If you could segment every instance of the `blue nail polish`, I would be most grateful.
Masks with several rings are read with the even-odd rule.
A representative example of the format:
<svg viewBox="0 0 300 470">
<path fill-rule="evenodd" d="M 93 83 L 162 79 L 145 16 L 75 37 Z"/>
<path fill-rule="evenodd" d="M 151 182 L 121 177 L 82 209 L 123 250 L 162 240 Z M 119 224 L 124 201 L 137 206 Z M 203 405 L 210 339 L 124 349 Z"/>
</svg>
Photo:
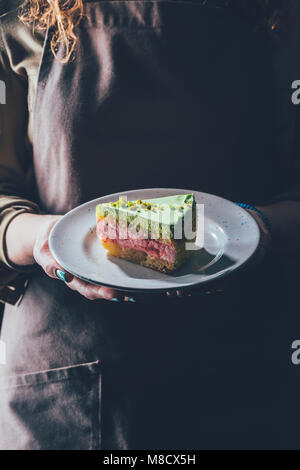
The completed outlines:
<svg viewBox="0 0 300 470">
<path fill-rule="evenodd" d="M 131 302 L 135 302 L 137 301 L 133 298 L 131 296 L 128 300 Z"/>
<path fill-rule="evenodd" d="M 113 298 L 110 300 L 117 302 L 120 300 L 117 298 Z"/>
<path fill-rule="evenodd" d="M 57 269 L 56 272 L 57 277 L 64 282 L 66 282 L 65 272 L 59 269 Z"/>
</svg>

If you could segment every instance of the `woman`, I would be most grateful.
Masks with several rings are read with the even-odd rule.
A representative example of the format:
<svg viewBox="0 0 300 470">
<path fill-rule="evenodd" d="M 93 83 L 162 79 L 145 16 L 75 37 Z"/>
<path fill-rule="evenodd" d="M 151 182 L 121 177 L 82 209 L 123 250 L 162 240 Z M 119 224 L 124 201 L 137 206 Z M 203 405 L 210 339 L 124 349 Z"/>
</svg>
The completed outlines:
<svg viewBox="0 0 300 470">
<path fill-rule="evenodd" d="M 255 319 L 268 320 L 271 288 L 265 280 L 272 272 L 272 263 L 266 259 L 260 270 L 249 271 L 222 294 L 182 296 L 147 296 L 131 299 L 111 289 L 90 285 L 62 271 L 49 252 L 48 233 L 61 215 L 82 202 L 110 193 L 142 187 L 178 187 L 205 191 L 254 205 L 252 212 L 267 240 L 271 239 L 265 220 L 270 220 L 273 250 L 288 250 L 299 237 L 300 192 L 293 188 L 290 176 L 293 162 L 282 151 L 284 141 L 280 110 L 286 96 L 280 95 L 267 31 L 276 35 L 285 27 L 286 8 L 281 1 L 231 2 L 213 0 L 189 2 L 144 1 L 30 0 L 21 11 L 18 2 L 1 2 L 1 78 L 7 85 L 7 106 L 2 107 L 1 160 L 1 254 L 2 298 L 6 303 L 1 335 L 7 346 L 7 363 L 2 369 L 0 448 L 8 449 L 96 449 L 261 447 L 278 441 L 266 438 L 274 404 L 266 400 L 269 388 L 263 355 L 264 328 L 258 329 Z M 245 370 L 240 367 L 239 354 L 243 357 Z M 262 296 L 258 305 L 252 293 Z M 253 386 L 260 381 L 262 394 Z"/>
</svg>

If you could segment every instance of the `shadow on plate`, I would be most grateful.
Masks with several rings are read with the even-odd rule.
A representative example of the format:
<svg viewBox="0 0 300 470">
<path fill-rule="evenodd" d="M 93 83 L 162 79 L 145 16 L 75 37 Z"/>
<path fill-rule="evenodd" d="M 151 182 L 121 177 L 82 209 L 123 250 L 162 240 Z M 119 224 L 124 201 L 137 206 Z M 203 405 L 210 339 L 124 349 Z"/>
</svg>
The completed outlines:
<svg viewBox="0 0 300 470">
<path fill-rule="evenodd" d="M 231 267 L 235 264 L 236 261 L 225 255 L 223 249 L 221 249 L 216 253 L 211 253 L 204 248 L 196 250 L 190 260 L 174 273 L 166 274 L 114 257 L 110 255 L 106 255 L 110 262 L 118 266 L 119 269 L 129 277 L 133 279 L 145 279 L 160 280 L 164 277 L 168 278 L 169 277 L 177 278 L 187 276 L 193 274 L 198 274 L 204 277 L 214 275 L 222 271 Z M 97 246 L 97 243 L 100 249 L 100 243 L 96 236 L 96 227 L 94 226 L 89 229 L 84 241 L 83 249 L 87 256 L 89 256 L 91 248 Z"/>
<path fill-rule="evenodd" d="M 137 277 L 137 266 L 138 268 L 138 279 L 161 279 L 163 276 L 181 277 L 192 274 L 201 274 L 203 277 L 210 276 L 229 268 L 235 264 L 235 261 L 224 254 L 222 250 L 215 254 L 211 254 L 203 248 L 195 252 L 190 261 L 185 264 L 173 274 L 165 274 L 148 268 L 144 268 L 128 261 L 117 258 L 110 255 L 107 255 L 110 261 L 118 266 L 128 277 L 135 278 Z"/>
</svg>

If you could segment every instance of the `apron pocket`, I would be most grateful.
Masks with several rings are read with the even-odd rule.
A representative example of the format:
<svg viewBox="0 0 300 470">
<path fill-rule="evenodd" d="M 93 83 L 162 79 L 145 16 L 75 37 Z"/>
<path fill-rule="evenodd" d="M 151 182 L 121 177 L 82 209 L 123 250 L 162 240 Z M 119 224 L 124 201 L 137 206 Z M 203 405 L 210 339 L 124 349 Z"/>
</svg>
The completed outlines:
<svg viewBox="0 0 300 470">
<path fill-rule="evenodd" d="M 100 449 L 101 387 L 101 368 L 100 361 L 76 365 L 26 374 L 0 378 L 0 449 L 5 450 L 70 449 Z"/>
</svg>

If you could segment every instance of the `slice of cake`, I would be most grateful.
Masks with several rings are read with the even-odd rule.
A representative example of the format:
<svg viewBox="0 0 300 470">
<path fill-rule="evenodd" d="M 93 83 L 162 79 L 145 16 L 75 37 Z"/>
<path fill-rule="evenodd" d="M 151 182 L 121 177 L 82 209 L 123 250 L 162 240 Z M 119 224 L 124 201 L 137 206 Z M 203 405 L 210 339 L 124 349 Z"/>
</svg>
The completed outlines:
<svg viewBox="0 0 300 470">
<path fill-rule="evenodd" d="M 109 254 L 163 272 L 172 272 L 182 265 L 191 255 L 193 250 L 189 249 L 189 243 L 194 242 L 196 237 L 196 207 L 193 193 L 145 200 L 129 201 L 122 198 L 115 202 L 97 204 L 96 210 L 97 232 L 103 246 Z"/>
</svg>

